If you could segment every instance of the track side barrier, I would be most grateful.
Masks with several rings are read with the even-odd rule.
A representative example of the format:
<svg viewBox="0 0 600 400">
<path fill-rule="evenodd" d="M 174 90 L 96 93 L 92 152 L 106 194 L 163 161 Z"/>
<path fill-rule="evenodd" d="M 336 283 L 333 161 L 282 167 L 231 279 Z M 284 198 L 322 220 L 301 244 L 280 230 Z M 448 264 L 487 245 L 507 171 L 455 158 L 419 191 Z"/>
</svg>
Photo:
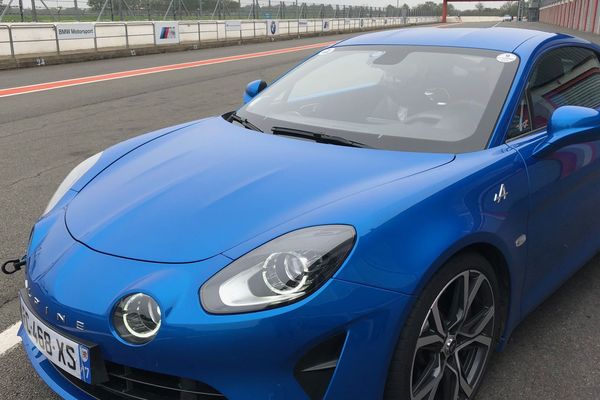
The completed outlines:
<svg viewBox="0 0 600 400">
<path fill-rule="evenodd" d="M 129 50 L 133 56 L 136 50 L 152 48 L 161 49 L 186 45 L 196 47 L 211 43 L 215 45 L 226 42 L 237 42 L 287 38 L 391 28 L 412 25 L 429 24 L 439 22 L 439 17 L 400 17 L 388 18 L 373 18 L 258 20 L 245 20 L 183 21 L 68 23 L 52 23 L 0 24 L 0 59 L 40 57 L 89 53 L 99 53 L 120 50 Z"/>
</svg>

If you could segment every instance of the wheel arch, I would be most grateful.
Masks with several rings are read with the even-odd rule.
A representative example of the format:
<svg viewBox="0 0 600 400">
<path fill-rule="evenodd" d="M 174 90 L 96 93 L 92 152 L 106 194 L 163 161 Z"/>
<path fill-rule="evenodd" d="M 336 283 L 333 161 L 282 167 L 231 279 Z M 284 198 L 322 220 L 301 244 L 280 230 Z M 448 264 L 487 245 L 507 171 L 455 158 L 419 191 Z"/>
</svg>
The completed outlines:
<svg viewBox="0 0 600 400">
<path fill-rule="evenodd" d="M 496 274 L 500 291 L 499 295 L 500 301 L 500 305 L 501 325 L 498 325 L 499 337 L 503 336 L 506 327 L 511 299 L 511 273 L 505 256 L 499 248 L 489 243 L 484 242 L 480 242 L 469 245 L 453 256 L 455 258 L 458 254 L 467 253 L 476 253 L 484 257 L 492 266 Z"/>
<path fill-rule="evenodd" d="M 485 235 L 480 237 L 461 240 L 441 255 L 438 258 L 432 266 L 419 286 L 417 293 L 420 293 L 432 278 L 446 263 L 462 254 L 469 253 L 476 253 L 482 256 L 492 265 L 497 277 L 500 291 L 499 295 L 500 299 L 500 308 L 502 325 L 498 328 L 500 331 L 500 338 L 499 349 L 502 349 L 505 342 L 510 332 L 514 320 L 518 318 L 515 302 L 518 295 L 516 277 L 511 268 L 511 255 L 501 241 L 492 235 Z"/>
<path fill-rule="evenodd" d="M 511 273 L 509 267 L 509 259 L 502 249 L 502 246 L 480 238 L 479 240 L 468 240 L 459 243 L 440 256 L 436 263 L 430 270 L 426 278 L 422 281 L 418 291 L 416 291 L 414 297 L 413 310 L 419 303 L 421 295 L 430 282 L 434 279 L 438 272 L 444 271 L 444 266 L 449 265 L 450 271 L 458 265 L 464 265 L 464 263 L 447 265 L 453 260 L 467 254 L 476 254 L 489 262 L 496 275 L 497 280 L 500 292 L 499 297 L 501 301 L 500 314 L 501 324 L 495 327 L 496 333 L 501 345 L 503 342 L 502 333 L 506 331 L 506 323 L 508 316 L 510 302 L 511 280 Z M 390 382 L 390 377 L 396 376 L 397 369 L 390 369 L 386 383 L 386 393 L 394 393 L 393 388 Z M 401 340 L 406 340 L 408 331 L 406 321 L 398 335 L 396 348 Z M 395 368 L 393 361 L 399 358 L 390 357 L 391 368 Z M 415 321 L 410 315 L 409 320 Z M 414 328 L 414 322 L 410 322 L 412 325 Z M 422 307 L 422 300 L 419 306 Z M 441 274 L 444 276 L 448 274 Z"/>
</svg>

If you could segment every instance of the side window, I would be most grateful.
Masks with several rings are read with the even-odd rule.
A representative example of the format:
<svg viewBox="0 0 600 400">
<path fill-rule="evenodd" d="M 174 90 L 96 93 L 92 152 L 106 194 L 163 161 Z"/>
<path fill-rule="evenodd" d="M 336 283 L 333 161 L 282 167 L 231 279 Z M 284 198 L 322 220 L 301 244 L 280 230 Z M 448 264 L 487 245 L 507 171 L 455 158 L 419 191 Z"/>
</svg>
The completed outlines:
<svg viewBox="0 0 600 400">
<path fill-rule="evenodd" d="M 596 54 L 588 49 L 576 47 L 564 47 L 555 50 L 551 50 L 540 59 L 532 74 L 528 87 L 529 97 L 531 101 L 532 120 L 531 124 L 534 129 L 545 127 L 551 115 L 556 108 L 567 105 L 573 105 L 594 108 L 600 108 L 600 63 Z"/>
<path fill-rule="evenodd" d="M 525 94 L 523 94 L 520 100 L 516 111 L 511 122 L 508 134 L 508 139 L 523 135 L 531 130 L 531 117 L 530 113 L 529 104 Z"/>
</svg>

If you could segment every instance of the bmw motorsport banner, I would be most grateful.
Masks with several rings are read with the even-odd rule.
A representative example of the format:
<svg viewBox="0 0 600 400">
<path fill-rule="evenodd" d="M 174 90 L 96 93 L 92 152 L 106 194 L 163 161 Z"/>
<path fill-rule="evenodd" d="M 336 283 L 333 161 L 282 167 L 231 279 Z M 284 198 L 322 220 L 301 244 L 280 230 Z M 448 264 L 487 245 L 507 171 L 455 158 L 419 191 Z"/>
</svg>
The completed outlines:
<svg viewBox="0 0 600 400">
<path fill-rule="evenodd" d="M 56 30 L 58 39 L 62 40 L 75 39 L 93 39 L 95 36 L 95 25 L 91 23 L 63 23 L 59 24 L 56 24 Z"/>
<path fill-rule="evenodd" d="M 171 22 L 154 22 L 155 37 L 155 41 L 157 45 L 164 44 L 175 44 L 179 43 L 179 26 L 178 22 L 169 21 Z"/>
</svg>

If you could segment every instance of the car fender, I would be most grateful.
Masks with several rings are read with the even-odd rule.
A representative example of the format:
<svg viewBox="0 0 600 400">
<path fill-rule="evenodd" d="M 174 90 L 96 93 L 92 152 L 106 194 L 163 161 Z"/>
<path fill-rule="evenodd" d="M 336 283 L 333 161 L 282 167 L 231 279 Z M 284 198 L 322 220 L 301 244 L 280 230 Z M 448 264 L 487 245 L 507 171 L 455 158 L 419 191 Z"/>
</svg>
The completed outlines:
<svg viewBox="0 0 600 400">
<path fill-rule="evenodd" d="M 522 159 L 514 149 L 504 145 L 497 148 L 460 155 L 451 163 L 350 196 L 300 216 L 223 253 L 231 259 L 235 259 L 261 244 L 290 231 L 308 226 L 340 223 L 353 225 L 357 232 L 356 245 L 346 262 L 333 278 L 366 285 L 410 295 L 418 295 L 433 275 L 456 253 L 475 244 L 486 244 L 498 249 L 506 261 L 510 278 L 510 307 L 507 328 L 512 328 L 520 318 L 519 310 L 514 305 L 519 304 L 525 267 L 526 245 L 517 245 L 517 240 L 527 232 L 527 216 L 529 204 L 529 187 L 526 169 Z M 494 200 L 502 185 L 506 185 L 507 198 L 499 203 Z"/>
<path fill-rule="evenodd" d="M 76 181 L 70 189 L 76 192 L 79 192 L 98 175 L 112 164 L 121 158 L 140 147 L 158 138 L 177 131 L 189 126 L 201 122 L 201 120 L 197 120 L 174 126 L 165 128 L 155 131 L 137 136 L 114 145 L 103 151 L 102 155 L 92 168 L 91 168 Z"/>
</svg>

